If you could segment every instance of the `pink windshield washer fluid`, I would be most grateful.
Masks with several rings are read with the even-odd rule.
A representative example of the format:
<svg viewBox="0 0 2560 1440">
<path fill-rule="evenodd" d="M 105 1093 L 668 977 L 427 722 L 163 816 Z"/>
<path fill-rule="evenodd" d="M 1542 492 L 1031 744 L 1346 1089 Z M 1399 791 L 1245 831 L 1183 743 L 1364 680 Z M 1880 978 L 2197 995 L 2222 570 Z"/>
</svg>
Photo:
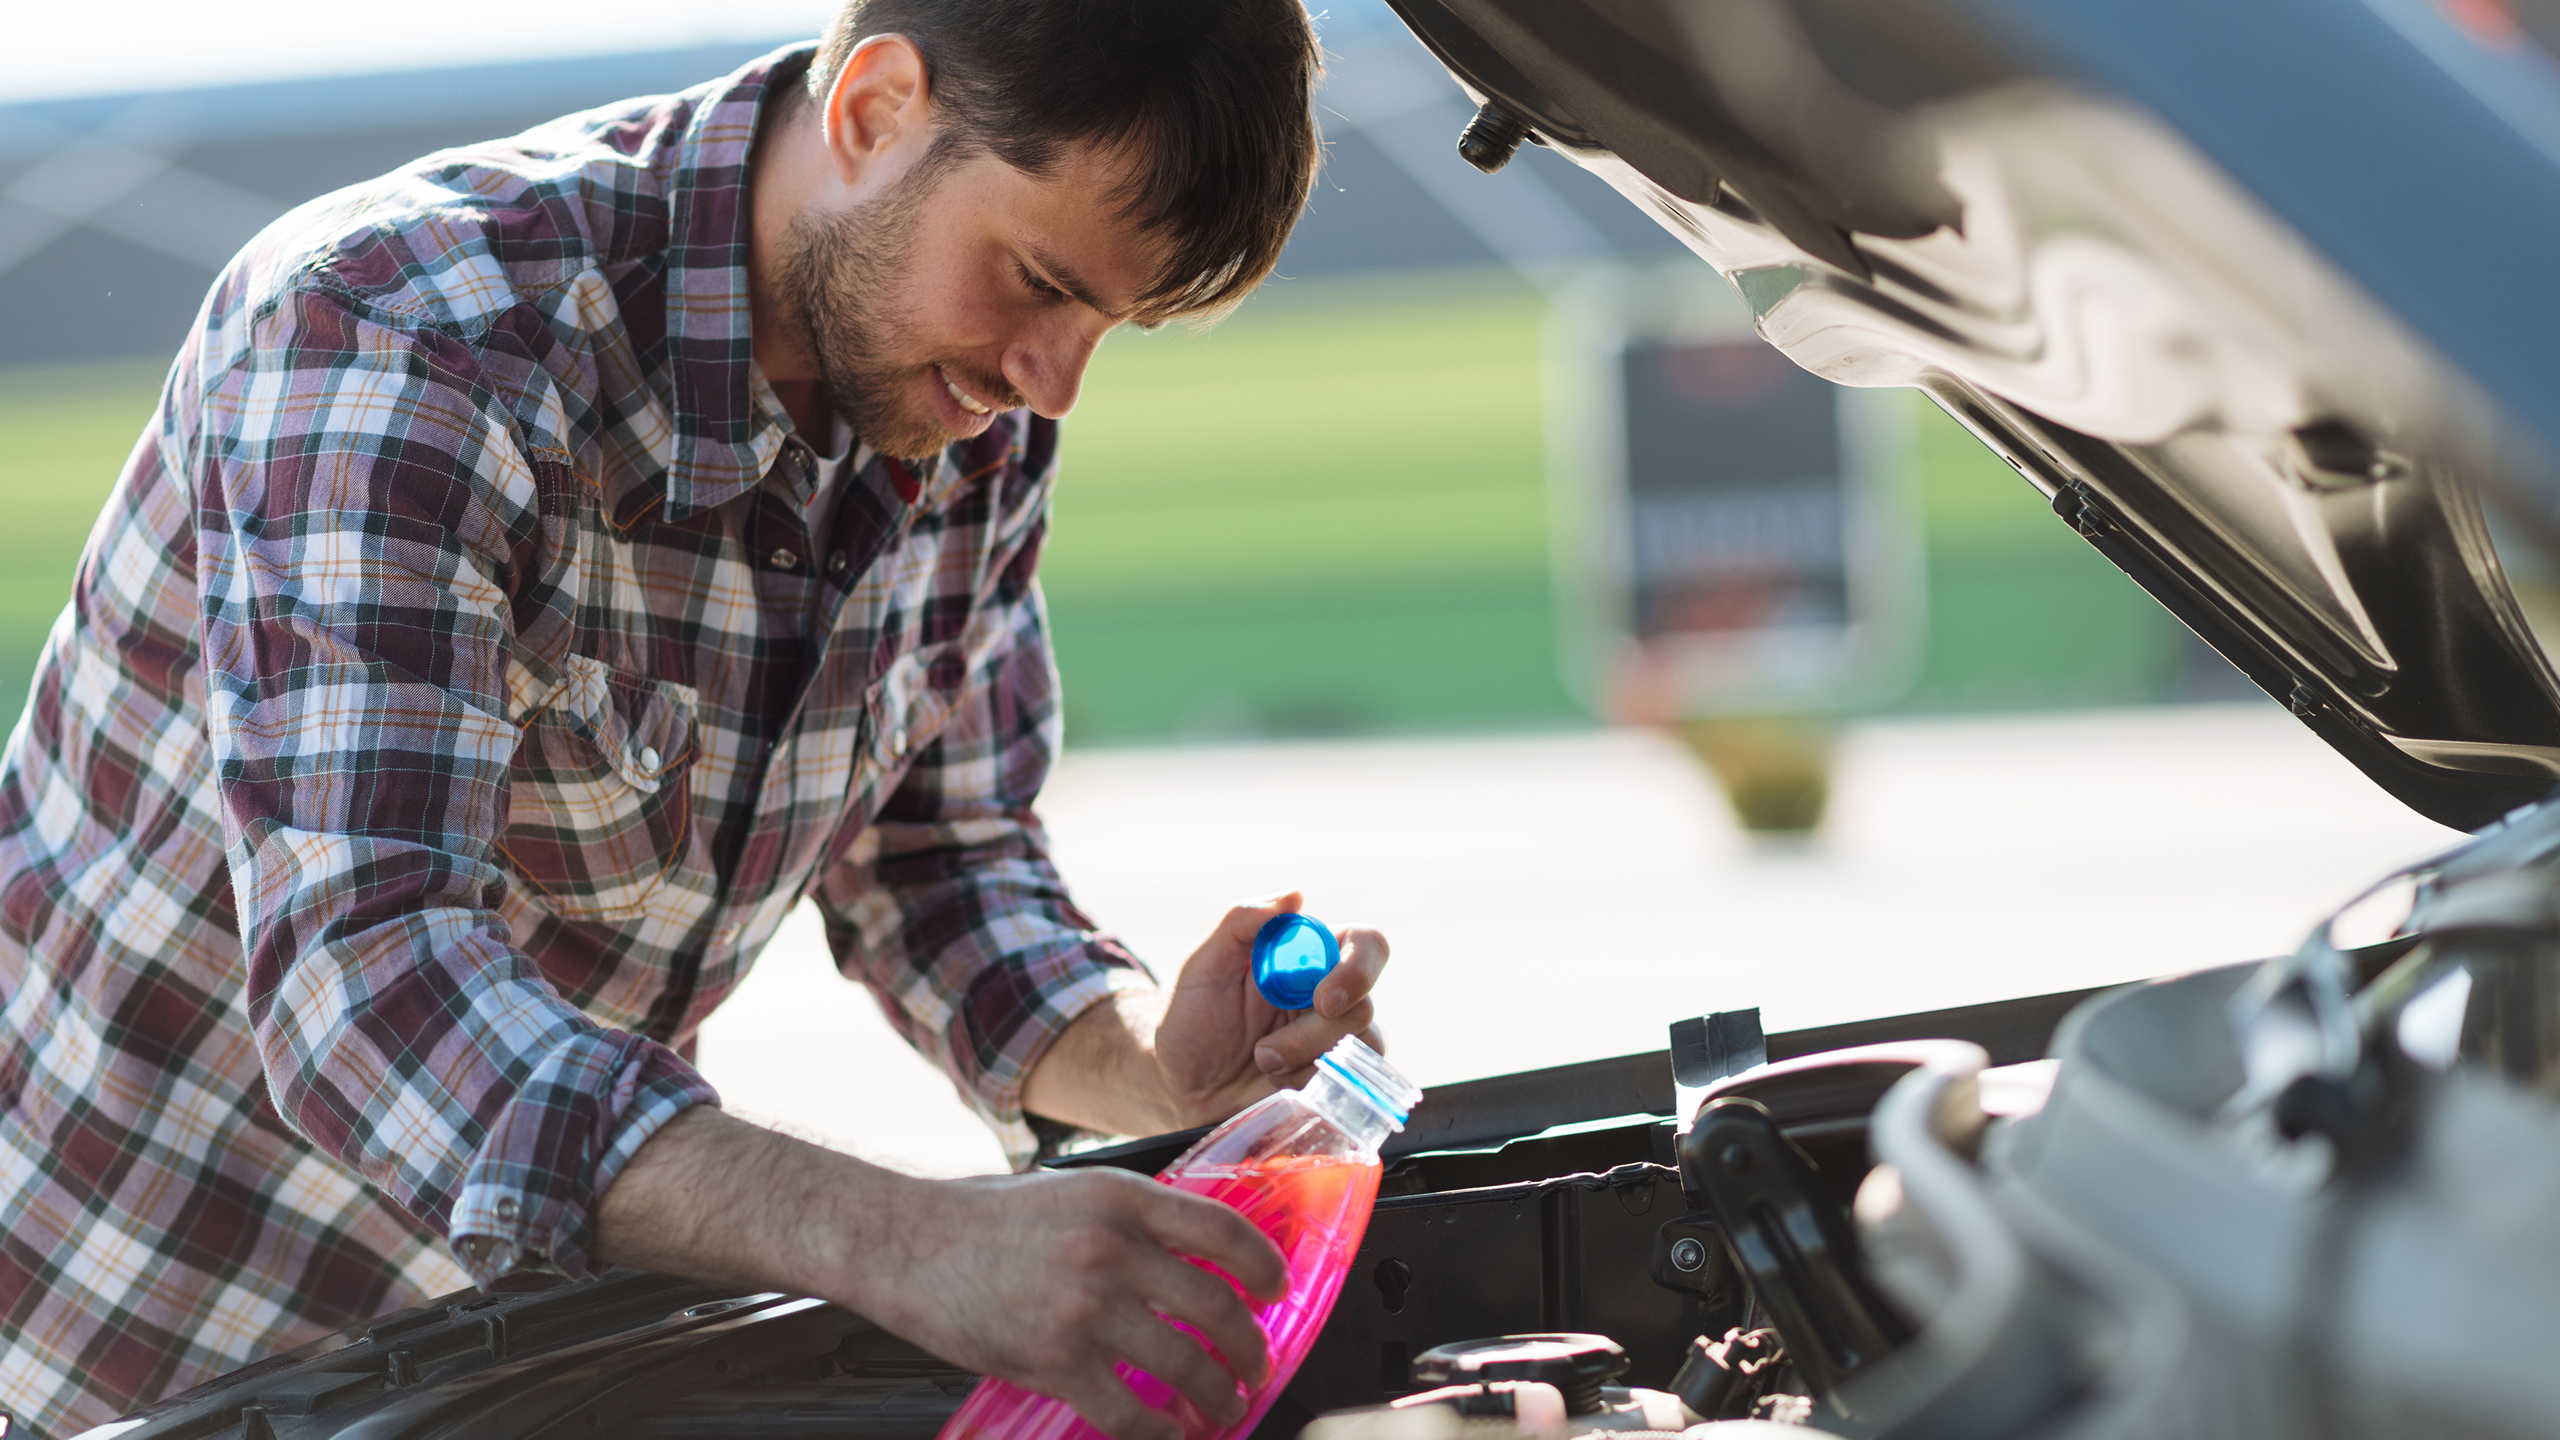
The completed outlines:
<svg viewBox="0 0 2560 1440">
<path fill-rule="evenodd" d="M 1277 1243 L 1287 1263 L 1287 1291 L 1280 1300 L 1253 1310 L 1268 1339 L 1272 1371 L 1263 1384 L 1248 1391 L 1245 1417 L 1222 1427 L 1202 1416 L 1168 1384 L 1123 1362 L 1117 1372 L 1140 1401 L 1180 1420 L 1187 1440 L 1229 1440 L 1248 1435 L 1287 1386 L 1329 1314 L 1368 1223 L 1380 1181 L 1380 1145 L 1402 1125 L 1422 1092 L 1354 1037 L 1344 1039 L 1318 1061 L 1317 1073 L 1302 1090 L 1276 1092 L 1215 1129 L 1158 1175 L 1163 1184 L 1226 1201 Z M 1108 1440 L 1065 1403 L 989 1377 L 941 1430 L 939 1440 Z"/>
</svg>

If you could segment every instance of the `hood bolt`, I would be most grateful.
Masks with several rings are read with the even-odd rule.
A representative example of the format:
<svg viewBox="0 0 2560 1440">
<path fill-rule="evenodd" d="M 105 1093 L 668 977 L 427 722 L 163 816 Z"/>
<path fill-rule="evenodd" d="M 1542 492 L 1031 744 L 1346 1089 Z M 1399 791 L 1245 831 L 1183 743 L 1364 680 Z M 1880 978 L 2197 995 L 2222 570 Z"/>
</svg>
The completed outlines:
<svg viewBox="0 0 2560 1440">
<path fill-rule="evenodd" d="M 1529 135 L 1529 125 L 1526 119 L 1497 100 L 1487 100 L 1464 130 L 1458 142 L 1459 155 L 1482 173 L 1493 174 L 1503 169 Z"/>
</svg>

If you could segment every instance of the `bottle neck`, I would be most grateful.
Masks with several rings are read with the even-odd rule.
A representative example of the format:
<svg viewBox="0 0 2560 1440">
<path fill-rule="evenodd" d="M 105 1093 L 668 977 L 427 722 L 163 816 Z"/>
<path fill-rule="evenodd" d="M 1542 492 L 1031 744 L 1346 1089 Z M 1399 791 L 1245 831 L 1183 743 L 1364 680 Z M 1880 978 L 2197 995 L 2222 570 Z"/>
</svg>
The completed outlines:
<svg viewBox="0 0 2560 1440">
<path fill-rule="evenodd" d="M 1388 1135 L 1402 1129 L 1414 1106 L 1423 1098 L 1421 1090 L 1357 1037 L 1344 1037 L 1317 1061 L 1316 1072 L 1301 1094 L 1370 1157 L 1377 1155 Z"/>
<path fill-rule="evenodd" d="M 1315 1074 L 1300 1091 L 1301 1096 L 1369 1156 L 1376 1156 L 1388 1136 L 1403 1128 L 1398 1120 L 1356 1082 L 1320 1063 Z"/>
</svg>

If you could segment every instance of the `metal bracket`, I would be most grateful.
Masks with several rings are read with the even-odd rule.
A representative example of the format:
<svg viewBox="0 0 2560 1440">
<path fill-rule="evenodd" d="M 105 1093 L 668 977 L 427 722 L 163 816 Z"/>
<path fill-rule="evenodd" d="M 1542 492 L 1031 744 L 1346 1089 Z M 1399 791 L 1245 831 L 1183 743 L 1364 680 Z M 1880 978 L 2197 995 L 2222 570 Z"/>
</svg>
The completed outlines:
<svg viewBox="0 0 2560 1440">
<path fill-rule="evenodd" d="M 1683 1183 L 1702 1198 L 1720 1226 L 1730 1257 L 1750 1283 L 1804 1378 L 1827 1399 L 1845 1379 L 1907 1339 L 1908 1329 L 1868 1286 L 1858 1270 L 1855 1234 L 1840 1204 L 1824 1192 L 1810 1160 L 1783 1136 L 1768 1109 L 1748 1098 L 1727 1096 L 1703 1107 L 1681 1145 Z"/>
</svg>

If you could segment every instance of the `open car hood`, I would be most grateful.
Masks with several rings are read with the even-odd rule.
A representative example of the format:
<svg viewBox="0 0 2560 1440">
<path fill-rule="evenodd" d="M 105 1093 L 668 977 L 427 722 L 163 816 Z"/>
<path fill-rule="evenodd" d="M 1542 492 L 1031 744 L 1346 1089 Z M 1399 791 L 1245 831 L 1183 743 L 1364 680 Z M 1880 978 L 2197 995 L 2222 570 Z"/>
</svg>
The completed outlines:
<svg viewBox="0 0 2560 1440">
<path fill-rule="evenodd" d="M 2427 0 L 2147 0 L 2135 6 L 2048 0 L 1387 0 L 1483 108 L 1462 151 L 1495 168 L 1521 131 L 1612 183 L 1729 279 L 1751 305 L 1760 333 L 1806 369 L 1847 385 L 1919 387 L 2034 483 L 2060 517 L 2384 789 L 2439 823 L 2472 830 L 2560 785 L 2560 683 L 2529 618 L 2559 565 L 2560 295 L 2547 255 L 2560 226 L 2560 66 L 2496 0 L 2438 9 Z"/>
</svg>

